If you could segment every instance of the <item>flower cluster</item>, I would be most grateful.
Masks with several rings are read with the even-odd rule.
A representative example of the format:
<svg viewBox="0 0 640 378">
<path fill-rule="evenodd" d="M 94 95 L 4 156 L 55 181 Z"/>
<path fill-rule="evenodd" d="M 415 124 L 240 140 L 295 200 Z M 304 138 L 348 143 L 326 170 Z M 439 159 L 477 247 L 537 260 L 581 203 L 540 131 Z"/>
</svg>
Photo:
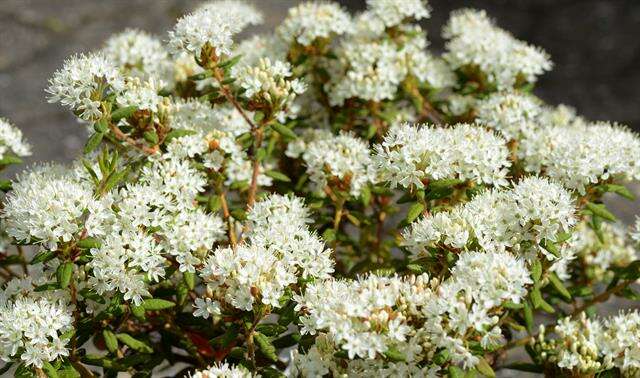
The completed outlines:
<svg viewBox="0 0 640 378">
<path fill-rule="evenodd" d="M 617 183 L 623 183 L 640 178 L 640 167 L 638 163 L 640 156 L 640 141 L 633 132 L 622 126 L 605 122 L 600 122 L 591 124 L 578 123 L 567 126 L 544 127 L 535 131 L 522 140 L 518 154 L 525 163 L 525 169 L 530 172 L 541 172 L 563 184 L 568 188 L 576 190 L 583 195 L 588 185 L 606 181 L 613 181 Z"/>
<path fill-rule="evenodd" d="M 246 241 L 233 248 L 219 248 L 212 252 L 200 273 L 207 285 L 207 295 L 213 297 L 216 302 L 207 303 L 207 312 L 219 316 L 221 306 L 230 306 L 237 309 L 249 311 L 257 304 L 269 305 L 276 308 L 281 306 L 280 299 L 288 287 L 297 282 L 299 278 L 327 278 L 333 270 L 333 262 L 323 242 L 307 228 L 308 214 L 301 200 L 297 198 L 273 195 L 268 198 L 255 204 L 248 215 L 249 229 Z"/>
<path fill-rule="evenodd" d="M 509 153 L 504 140 L 496 134 L 468 124 L 459 124 L 447 129 L 424 126 L 417 126 L 406 123 L 392 127 L 382 143 L 375 146 L 374 161 L 379 172 L 381 180 L 389 182 L 391 186 L 414 187 L 422 188 L 433 180 L 453 179 L 497 186 L 505 186 L 508 169 L 511 163 L 508 159 Z"/>
<path fill-rule="evenodd" d="M 103 53 L 93 53 L 86 55 L 76 55 L 67 59 L 62 68 L 55 72 L 46 91 L 50 94 L 49 102 L 58 102 L 67 107 L 83 120 L 92 121 L 99 119 L 103 115 L 102 100 L 110 93 L 118 93 L 124 89 L 124 81 L 115 63 L 107 58 Z"/>
<path fill-rule="evenodd" d="M 4 290 L 0 294 L 0 358 L 5 361 L 10 361 L 15 355 L 28 366 L 42 367 L 44 363 L 69 355 L 67 345 L 70 336 L 67 331 L 73 331 L 72 316 L 67 299 L 52 296 L 42 295 L 33 291 L 32 280 L 27 278 L 23 280 L 15 279 L 9 282 Z"/>
<path fill-rule="evenodd" d="M 303 46 L 308 46 L 313 44 L 316 39 L 326 39 L 333 35 L 341 35 L 350 32 L 352 28 L 352 23 L 350 15 L 343 10 L 339 5 L 332 3 L 326 3 L 306 2 L 290 9 L 286 18 L 277 31 L 280 37 L 290 43 L 294 41 Z"/>
<path fill-rule="evenodd" d="M 19 129 L 8 120 L 0 117 L 0 159 L 13 155 L 20 157 L 30 156 L 32 152 L 32 149 L 29 143 L 25 141 L 21 130 Z"/>
<path fill-rule="evenodd" d="M 546 249 L 537 246 L 545 240 L 556 241 L 559 233 L 568 232 L 576 222 L 576 213 L 570 194 L 559 185 L 542 178 L 532 177 L 523 180 L 510 189 L 499 189 L 487 190 L 477 195 L 471 200 L 454 208 L 448 212 L 439 212 L 433 215 L 425 216 L 404 232 L 405 244 L 414 255 L 418 256 L 426 252 L 429 247 L 443 246 L 460 249 L 470 244 L 477 243 L 486 250 L 508 250 L 525 253 L 532 247 L 534 252 L 539 251 L 550 259 L 556 259 Z"/>
<path fill-rule="evenodd" d="M 497 27 L 484 11 L 478 11 L 470 9 L 464 9 L 453 13 L 443 31 L 443 35 L 448 41 L 446 45 L 447 52 L 444 56 L 454 69 L 460 70 L 470 76 L 476 76 L 481 85 L 493 86 L 501 90 L 536 81 L 538 76 L 551 69 L 552 64 L 548 56 L 544 51 L 516 39 L 509 33 Z"/>
<path fill-rule="evenodd" d="M 638 359 L 638 350 L 637 339 L 640 335 L 640 313 L 633 311 L 601 320 L 587 318 L 585 313 L 580 313 L 576 320 L 569 317 L 559 320 L 553 330 L 558 338 L 548 339 L 545 327 L 541 326 L 541 332 L 534 344 L 534 348 L 540 349 L 545 363 L 560 368 L 562 373 L 568 372 L 575 374 L 593 374 L 617 367 L 624 377 L 635 377 L 640 371 L 640 359 Z"/>
<path fill-rule="evenodd" d="M 316 187 L 316 191 L 322 193 L 327 185 L 349 193 L 354 196 L 358 196 L 364 187 L 376 180 L 368 146 L 362 140 L 347 133 L 343 133 L 337 136 L 330 135 L 324 138 L 318 138 L 308 143 L 302 157 L 306 165 L 307 172 Z"/>
</svg>

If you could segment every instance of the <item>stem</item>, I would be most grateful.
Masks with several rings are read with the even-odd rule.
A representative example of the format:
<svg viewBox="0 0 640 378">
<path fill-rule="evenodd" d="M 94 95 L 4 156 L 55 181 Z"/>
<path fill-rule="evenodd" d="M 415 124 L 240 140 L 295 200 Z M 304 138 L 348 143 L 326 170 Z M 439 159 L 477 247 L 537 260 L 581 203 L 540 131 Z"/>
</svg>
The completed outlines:
<svg viewBox="0 0 640 378">
<path fill-rule="evenodd" d="M 256 126 L 252 121 L 247 115 L 237 100 L 233 95 L 229 89 L 227 85 L 223 85 L 222 83 L 224 80 L 224 71 L 218 67 L 213 70 L 213 76 L 219 84 L 221 91 L 223 95 L 238 111 L 244 119 L 251 127 L 252 131 L 258 128 Z"/>
<path fill-rule="evenodd" d="M 24 249 L 19 245 L 16 246 L 18 252 L 20 256 L 22 261 L 21 262 L 22 267 L 24 275 L 27 276 L 28 274 L 28 268 L 25 256 Z"/>
<path fill-rule="evenodd" d="M 342 217 L 345 200 L 344 198 L 340 197 L 339 197 L 336 203 L 336 210 L 334 215 L 333 226 L 334 235 L 333 246 L 334 251 L 336 250 L 338 242 L 338 240 L 337 236 L 340 225 L 340 224 Z"/>
<path fill-rule="evenodd" d="M 605 291 L 591 299 L 591 300 L 584 303 L 578 307 L 572 312 L 571 316 L 575 316 L 579 314 L 585 310 L 589 307 L 597 303 L 603 302 L 609 299 L 610 296 L 617 293 L 621 291 L 634 281 L 627 280 L 622 282 L 610 289 Z"/>
<path fill-rule="evenodd" d="M 226 199 L 226 192 L 222 192 L 220 195 L 221 205 L 223 212 L 223 217 L 227 223 L 228 231 L 228 235 L 229 241 L 231 245 L 234 250 L 236 249 L 237 239 L 235 233 L 235 228 L 233 223 L 231 219 Z"/>
<path fill-rule="evenodd" d="M 262 143 L 263 139 L 263 135 L 262 126 L 257 129 L 253 131 L 255 140 L 254 149 L 251 159 L 253 163 L 252 174 L 251 182 L 248 195 L 247 205 L 247 209 L 251 208 L 255 201 L 256 194 L 257 190 L 258 178 L 260 170 L 260 163 L 257 158 L 257 151 Z"/>
<path fill-rule="evenodd" d="M 157 145 L 151 148 L 144 145 L 143 143 L 139 142 L 132 138 L 128 136 L 120 130 L 118 126 L 110 123 L 109 126 L 115 137 L 119 140 L 127 143 L 137 149 L 147 154 L 152 155 L 158 152 L 158 149 Z"/>
</svg>

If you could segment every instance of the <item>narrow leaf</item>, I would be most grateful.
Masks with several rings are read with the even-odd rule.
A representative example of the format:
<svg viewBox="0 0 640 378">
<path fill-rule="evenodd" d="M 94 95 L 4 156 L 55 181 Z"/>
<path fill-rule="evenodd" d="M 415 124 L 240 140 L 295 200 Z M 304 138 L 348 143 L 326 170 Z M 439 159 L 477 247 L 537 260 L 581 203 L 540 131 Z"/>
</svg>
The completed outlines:
<svg viewBox="0 0 640 378">
<path fill-rule="evenodd" d="M 405 219 L 406 223 L 410 223 L 412 222 L 421 215 L 425 207 L 424 204 L 423 204 L 419 202 L 415 202 L 409 209 L 407 215 Z"/>
</svg>

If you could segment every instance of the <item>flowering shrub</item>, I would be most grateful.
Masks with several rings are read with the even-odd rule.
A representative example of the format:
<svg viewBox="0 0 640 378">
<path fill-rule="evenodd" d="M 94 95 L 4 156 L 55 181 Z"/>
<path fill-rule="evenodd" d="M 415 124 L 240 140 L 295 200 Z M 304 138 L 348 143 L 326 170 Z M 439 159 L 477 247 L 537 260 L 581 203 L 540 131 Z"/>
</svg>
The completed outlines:
<svg viewBox="0 0 640 378">
<path fill-rule="evenodd" d="M 553 66 L 547 54 L 504 31 L 484 12 L 468 9 L 455 11 L 444 28 L 447 49 L 441 56 L 427 50 L 426 32 L 415 22 L 429 17 L 431 10 L 424 0 L 367 0 L 368 9 L 354 17 L 334 3 L 305 3 L 293 8 L 275 32 L 238 41 L 238 33 L 262 21 L 262 15 L 248 3 L 227 0 L 207 3 L 180 19 L 165 39 L 132 29 L 113 36 L 97 51 L 71 56 L 53 76 L 47 90 L 49 100 L 70 109 L 89 133 L 83 154 L 72 165 L 37 164 L 0 185 L 3 191 L 0 314 L 0 357 L 5 363 L 1 370 L 22 377 L 114 377 L 124 371 L 138 378 L 157 374 L 200 377 L 439 376 L 495 376 L 500 369 L 520 369 L 555 376 L 640 377 L 640 313 L 628 310 L 609 318 L 597 317 L 594 306 L 616 295 L 638 302 L 640 220 L 635 231 L 628 230 L 602 202 L 605 194 L 635 197 L 624 185 L 640 178 L 640 137 L 622 125 L 584 120 L 569 107 L 548 105 L 531 93 L 538 77 Z M 15 164 L 32 152 L 18 128 L 0 118 L 0 166 Z M 526 347 L 530 360 L 515 363 L 504 356 L 514 347 Z"/>
</svg>

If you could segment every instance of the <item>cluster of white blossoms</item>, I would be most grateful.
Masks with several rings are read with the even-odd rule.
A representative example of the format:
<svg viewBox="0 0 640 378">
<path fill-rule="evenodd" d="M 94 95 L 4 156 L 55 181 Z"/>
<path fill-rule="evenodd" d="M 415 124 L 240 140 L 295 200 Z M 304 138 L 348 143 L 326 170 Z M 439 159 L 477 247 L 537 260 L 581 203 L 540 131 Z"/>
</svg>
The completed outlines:
<svg viewBox="0 0 640 378">
<path fill-rule="evenodd" d="M 326 186 L 347 192 L 357 197 L 366 186 L 376 182 L 375 171 L 368 146 L 363 140 L 348 133 L 342 133 L 336 136 L 330 134 L 314 140 L 306 144 L 302 159 L 306 166 L 306 170 L 314 186 L 316 192 L 322 193 Z"/>
<path fill-rule="evenodd" d="M 401 186 L 407 188 L 414 186 L 420 188 L 427 186 L 430 180 L 456 179 L 497 186 L 503 186 L 507 184 L 506 178 L 510 164 L 508 151 L 505 140 L 496 134 L 473 125 L 459 124 L 449 128 L 415 125 L 404 123 L 392 127 L 385 136 L 383 142 L 374 146 L 375 153 L 373 159 L 381 181 L 389 182 L 392 187 Z"/>
<path fill-rule="evenodd" d="M 286 289 L 300 278 L 306 279 L 310 278 L 327 279 L 334 270 L 330 250 L 326 249 L 322 240 L 308 228 L 309 214 L 301 199 L 294 197 L 272 195 L 253 206 L 247 216 L 249 229 L 244 237 L 245 241 L 235 247 L 225 247 L 214 250 L 199 273 L 206 283 L 207 295 L 216 301 L 207 304 L 200 301 L 200 307 L 206 306 L 206 311 L 201 311 L 202 316 L 209 314 L 220 315 L 219 308 L 228 306 L 245 311 L 251 311 L 254 305 L 259 303 L 277 308 L 281 306 L 280 300 Z"/>
<path fill-rule="evenodd" d="M 552 64 L 547 54 L 539 48 L 531 46 L 514 38 L 511 34 L 497 27 L 484 11 L 480 11 L 469 9 L 463 9 L 452 13 L 451 17 L 443 30 L 443 36 L 447 39 L 445 59 L 449 62 L 454 69 L 460 70 L 469 75 L 479 75 L 481 79 L 500 90 L 512 88 L 516 85 L 536 82 L 538 76 L 552 68 Z"/>
<path fill-rule="evenodd" d="M 128 29 L 123 32 L 114 35 L 107 40 L 102 51 L 106 58 L 113 62 L 124 73 L 129 76 L 138 78 L 145 81 L 151 79 L 169 83 L 173 72 L 173 65 L 170 59 L 168 51 L 160 39 L 153 36 L 146 32 L 135 29 Z"/>
<path fill-rule="evenodd" d="M 44 363 L 69 355 L 67 344 L 71 335 L 66 333 L 73 330 L 71 309 L 67 300 L 47 293 L 38 293 L 33 291 L 32 280 L 28 279 L 13 279 L 0 293 L 0 359 L 7 362 L 17 355 L 25 365 L 41 368 Z"/>
<path fill-rule="evenodd" d="M 566 126 L 541 127 L 522 140 L 518 152 L 519 157 L 523 160 L 526 170 L 530 172 L 540 172 L 572 189 L 584 194 L 587 186 L 607 181 L 622 183 L 640 179 L 640 141 L 635 134 L 624 126 L 602 122 L 589 124 L 577 123 Z"/>
<path fill-rule="evenodd" d="M 158 94 L 160 84 L 154 78 L 147 81 L 142 81 L 137 78 L 128 78 L 122 91 L 117 98 L 117 104 L 121 107 L 134 107 L 139 110 L 145 110 L 155 114 L 163 110 L 166 110 L 169 105 L 169 100 L 166 98 Z"/>
<path fill-rule="evenodd" d="M 13 190 L 7 196 L 4 203 L 3 216 L 7 234 L 18 241 L 36 243 L 41 244 L 49 249 L 55 250 L 60 242 L 70 242 L 81 230 L 85 211 L 95 202 L 91 186 L 79 180 L 72 171 L 60 165 L 42 164 L 33 167 L 28 171 L 19 175 L 13 186 Z"/>
<path fill-rule="evenodd" d="M 244 97 L 263 106 L 267 105 L 274 109 L 280 110 L 276 117 L 282 119 L 285 113 L 291 106 L 295 98 L 306 90 L 306 85 L 302 80 L 292 77 L 291 66 L 288 62 L 278 60 L 272 61 L 267 58 L 262 58 L 256 66 L 247 66 L 238 71 L 238 83 L 245 91 L 243 94 Z"/>
<path fill-rule="evenodd" d="M 337 350 L 343 349 L 351 360 L 357 357 L 366 360 L 392 358 L 393 353 L 399 353 L 407 363 L 425 362 L 433 358 L 436 351 L 443 348 L 451 353 L 452 362 L 474 367 L 479 361 L 469 347 L 470 340 L 480 337 L 483 347 L 499 345 L 503 339 L 498 323 L 498 314 L 490 312 L 508 300 L 518 304 L 526 294 L 525 286 L 532 282 L 523 262 L 506 253 L 465 252 L 461 254 L 449 278 L 440 283 L 435 280 L 430 281 L 426 274 L 404 278 L 371 275 L 354 280 L 328 280 L 310 285 L 303 295 L 294 296 L 299 309 L 305 315 L 301 320 L 303 333 L 324 332 Z M 297 369 L 306 373 L 335 371 L 340 366 L 322 353 L 324 339 L 305 355 L 293 358 Z"/>
<path fill-rule="evenodd" d="M 93 227 L 87 229 L 87 234 L 101 242 L 99 247 L 91 249 L 92 260 L 88 265 L 93 269 L 89 281 L 98 293 L 122 292 L 126 300 L 131 300 L 138 305 L 144 296 L 149 296 L 147 281 L 156 282 L 164 276 L 167 260 L 174 260 L 181 272 L 195 272 L 195 266 L 202 264 L 208 252 L 225 234 L 225 227 L 220 216 L 206 213 L 195 205 L 195 198 L 205 185 L 205 177 L 191 166 L 188 161 L 170 158 L 156 161 L 144 168 L 138 184 L 130 185 L 104 198 L 100 211 L 95 211 Z"/>
<path fill-rule="evenodd" d="M 8 156 L 13 155 L 20 157 L 30 156 L 32 152 L 31 146 L 23 137 L 22 131 L 19 129 L 8 120 L 0 117 L 0 160 Z"/>
<path fill-rule="evenodd" d="M 541 106 L 538 100 L 534 96 L 516 92 L 497 92 L 478 102 L 476 109 L 476 122 L 499 132 L 508 140 L 520 140 L 523 136 L 530 135 L 538 126 L 538 119 L 542 112 Z"/>
<path fill-rule="evenodd" d="M 225 1 L 219 4 L 213 2 L 203 5 L 195 11 L 179 19 L 173 30 L 169 32 L 169 47 L 175 54 L 184 53 L 192 55 L 199 59 L 205 47 L 215 49 L 206 54 L 215 54 L 216 58 L 231 54 L 234 36 L 248 26 L 254 24 L 262 23 L 262 15 L 250 5 L 243 3 Z"/>
<path fill-rule="evenodd" d="M 241 366 L 236 366 L 230 365 L 226 363 L 220 363 L 212 366 L 204 370 L 199 370 L 189 376 L 192 378 L 251 378 L 252 374 L 247 370 Z"/>
<path fill-rule="evenodd" d="M 50 95 L 49 102 L 59 102 L 70 109 L 80 118 L 87 121 L 95 121 L 103 115 L 102 101 L 109 93 L 118 93 L 124 89 L 124 80 L 117 66 L 102 53 L 92 53 L 85 55 L 74 55 L 66 60 L 62 68 L 55 72 L 46 91 Z"/>
<path fill-rule="evenodd" d="M 603 281 L 606 279 L 610 279 L 613 274 L 611 268 L 623 268 L 639 258 L 638 252 L 629 237 L 625 226 L 618 223 L 603 223 L 601 226 L 601 240 L 593 229 L 583 222 L 574 229 L 572 234 L 571 247 L 584 265 L 585 271 L 588 278 L 598 281 Z"/>
<path fill-rule="evenodd" d="M 547 333 L 545 327 L 541 326 L 540 333 L 533 346 L 541 351 L 541 357 L 548 363 L 577 374 L 594 374 L 614 367 L 618 368 L 624 377 L 636 377 L 640 372 L 640 348 L 637 341 L 640 336 L 640 315 L 636 310 L 600 320 L 587 318 L 585 313 L 580 313 L 576 320 L 569 317 L 559 320 L 553 329 L 558 338 L 546 339 Z"/>
<path fill-rule="evenodd" d="M 568 232 L 576 222 L 576 209 L 571 196 L 562 186 L 543 178 L 530 177 L 522 180 L 509 189 L 498 189 L 486 190 L 467 202 L 457 206 L 449 211 L 426 216 L 414 223 L 404 233 L 405 245 L 416 257 L 423 254 L 431 247 L 445 246 L 460 249 L 476 241 L 486 251 L 500 251 L 509 250 L 527 254 L 529 247 L 533 253 L 541 252 L 551 261 L 556 258 L 545 249 L 538 246 L 543 240 L 556 241 L 559 233 Z"/>
<path fill-rule="evenodd" d="M 327 39 L 333 35 L 340 35 L 351 32 L 353 27 L 352 23 L 351 16 L 341 8 L 338 4 L 332 3 L 310 2 L 306 2 L 289 9 L 288 14 L 282 24 L 278 27 L 277 32 L 280 38 L 290 43 L 295 42 L 303 46 L 310 46 L 318 39 Z"/>
<path fill-rule="evenodd" d="M 367 11 L 374 15 L 382 21 L 386 27 L 392 27 L 400 24 L 404 21 L 411 20 L 419 20 L 431 17 L 430 16 L 430 9 L 425 0 L 407 0 L 403 1 L 383 0 L 367 0 Z"/>
</svg>

